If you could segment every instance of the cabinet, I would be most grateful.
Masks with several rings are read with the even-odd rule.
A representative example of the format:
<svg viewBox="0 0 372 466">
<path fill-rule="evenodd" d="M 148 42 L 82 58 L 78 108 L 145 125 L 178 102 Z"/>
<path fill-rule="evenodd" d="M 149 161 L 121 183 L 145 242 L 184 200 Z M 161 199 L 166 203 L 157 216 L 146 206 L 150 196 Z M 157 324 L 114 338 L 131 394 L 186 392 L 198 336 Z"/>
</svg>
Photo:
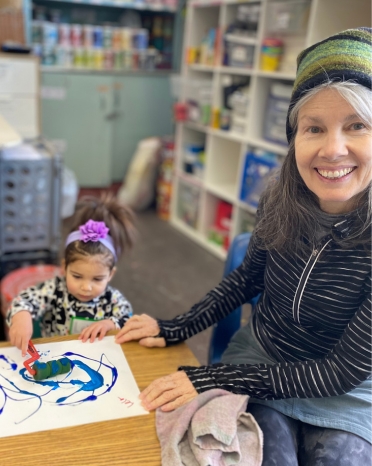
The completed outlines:
<svg viewBox="0 0 372 466">
<path fill-rule="evenodd" d="M 38 60 L 34 57 L 28 55 L 12 54 L 0 54 L 0 113 L 15 130 L 24 138 L 32 138 L 37 137 L 40 133 L 40 109 L 38 96 L 40 84 Z"/>
<path fill-rule="evenodd" d="M 177 67 L 183 27 L 182 16 L 177 8 L 177 2 L 172 0 L 138 0 L 134 1 L 106 0 L 24 0 L 26 36 L 35 53 L 40 52 L 41 74 L 41 122 L 42 134 L 49 139 L 60 141 L 65 163 L 75 172 L 80 186 L 93 187 L 103 187 L 122 180 L 140 139 L 152 136 L 162 136 L 173 133 L 173 127 L 171 110 L 173 101 L 170 93 L 169 78 L 172 69 Z M 149 46 L 158 50 L 158 54 L 162 59 L 154 69 L 148 68 L 141 69 L 138 62 L 134 67 L 134 60 L 128 67 L 117 66 L 107 60 L 93 66 L 87 62 L 76 62 L 75 52 L 86 52 L 86 38 L 83 33 L 84 47 L 69 48 L 71 63 L 62 67 L 56 58 L 61 50 L 62 31 L 98 28 L 102 32 L 106 30 L 117 31 L 128 26 L 131 31 L 138 22 L 149 31 Z M 110 47 L 103 41 L 99 47 L 94 44 L 94 52 L 113 52 L 113 34 Z M 33 19 L 42 27 L 36 35 Z M 48 51 L 48 56 L 43 55 L 43 51 Z M 123 49 L 114 51 L 122 53 Z"/>
<path fill-rule="evenodd" d="M 91 187 L 106 187 L 114 181 L 121 181 L 137 145 L 141 139 L 150 136 L 170 134 L 172 130 L 171 110 L 172 106 L 168 77 L 160 76 L 129 76 L 64 72 L 42 73 L 42 123 L 43 133 L 48 139 L 60 141 L 64 147 L 64 164 L 75 172 L 80 186 Z"/>
<path fill-rule="evenodd" d="M 226 258 L 229 241 L 238 234 L 253 227 L 256 208 L 242 199 L 242 190 L 245 178 L 247 153 L 253 152 L 262 156 L 262 152 L 270 152 L 263 157 L 273 157 L 279 165 L 287 153 L 287 145 L 268 137 L 267 124 L 269 99 L 280 100 L 282 113 L 286 113 L 285 95 L 295 78 L 297 54 L 306 47 L 344 29 L 370 25 L 371 5 L 369 0 L 282 0 L 241 0 L 193 0 L 188 2 L 184 38 L 184 55 L 179 89 L 179 101 L 188 103 L 189 119 L 176 124 L 176 165 L 171 214 L 172 225 L 205 248 L 222 259 Z M 224 90 L 227 85 L 240 84 L 245 90 L 243 108 L 239 116 L 238 105 L 234 106 L 234 121 L 229 113 L 230 122 L 227 131 L 224 121 Z M 266 38 L 273 38 L 281 42 L 284 52 L 277 70 L 271 71 L 262 70 L 262 44 Z M 252 23 L 246 25 L 246 34 L 238 37 L 229 27 L 244 11 L 244 6 L 251 8 Z M 194 149 L 200 145 L 204 147 L 204 156 L 193 164 L 199 169 L 190 170 L 190 146 Z M 214 229 L 221 219 L 225 221 L 224 228 L 227 239 L 216 236 Z M 222 206 L 226 215 L 221 217 Z"/>
</svg>

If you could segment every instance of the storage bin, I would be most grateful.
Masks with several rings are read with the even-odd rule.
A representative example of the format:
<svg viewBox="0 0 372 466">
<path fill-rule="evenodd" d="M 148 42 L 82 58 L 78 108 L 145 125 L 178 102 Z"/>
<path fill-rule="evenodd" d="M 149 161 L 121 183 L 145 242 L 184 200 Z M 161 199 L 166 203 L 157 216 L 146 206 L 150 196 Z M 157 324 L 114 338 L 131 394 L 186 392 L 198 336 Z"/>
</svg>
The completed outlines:
<svg viewBox="0 0 372 466">
<path fill-rule="evenodd" d="M 311 2 L 310 0 L 299 0 L 297 1 L 276 1 L 270 3 L 270 15 L 268 15 L 267 31 L 271 33 L 300 34 L 302 31 L 306 31 L 310 8 Z"/>
<path fill-rule="evenodd" d="M 270 178 L 279 165 L 274 155 L 257 150 L 254 152 L 248 152 L 246 155 L 242 177 L 241 185 L 240 198 L 243 201 L 253 208 L 257 208 L 261 195 L 265 189 Z"/>
<path fill-rule="evenodd" d="M 287 146 L 286 129 L 286 124 L 287 112 L 289 105 L 292 92 L 292 86 L 276 83 L 271 85 L 264 122 L 263 137 L 268 141 L 281 144 Z"/>
<path fill-rule="evenodd" d="M 200 188 L 195 185 L 189 184 L 181 180 L 179 185 L 178 202 L 178 217 L 185 223 L 192 228 L 197 229 L 198 224 L 198 220 L 200 197 Z"/>
<path fill-rule="evenodd" d="M 235 92 L 230 96 L 229 100 L 229 104 L 233 112 L 234 116 L 246 118 L 250 101 L 250 97 L 248 91 L 244 89 Z"/>
<path fill-rule="evenodd" d="M 248 38 L 236 36 L 234 35 L 226 34 L 224 40 L 225 38 L 226 58 L 226 66 L 236 67 L 249 68 L 253 67 L 254 57 L 255 45 L 249 43 L 250 41 Z"/>
<path fill-rule="evenodd" d="M 60 219 L 62 158 L 47 143 L 36 139 L 35 141 L 11 147 L 4 147 L 0 149 L 0 255 L 5 253 L 35 250 L 48 250 L 58 252 L 60 245 Z"/>
<path fill-rule="evenodd" d="M 61 275 L 61 271 L 60 267 L 53 265 L 34 265 L 15 270 L 9 273 L 1 280 L 0 285 L 1 312 L 5 321 L 5 319 L 8 308 L 15 297 L 22 291 L 31 286 L 33 286 L 57 276 Z M 36 338 L 41 337 L 41 333 L 40 329 L 39 322 L 37 319 L 33 321 L 33 333 L 32 338 Z M 8 336 L 7 328 L 5 328 L 5 335 Z"/>
<path fill-rule="evenodd" d="M 186 100 L 188 108 L 188 120 L 205 125 L 209 125 L 211 117 L 212 89 L 212 82 L 209 80 L 190 80 L 185 83 L 185 90 Z"/>
<path fill-rule="evenodd" d="M 0 256 L 0 280 L 12 271 L 33 265 L 45 265 L 43 264 L 59 265 L 60 261 L 58 252 L 53 252 L 45 250 L 36 250 L 32 251 L 18 252 L 8 253 Z"/>
</svg>

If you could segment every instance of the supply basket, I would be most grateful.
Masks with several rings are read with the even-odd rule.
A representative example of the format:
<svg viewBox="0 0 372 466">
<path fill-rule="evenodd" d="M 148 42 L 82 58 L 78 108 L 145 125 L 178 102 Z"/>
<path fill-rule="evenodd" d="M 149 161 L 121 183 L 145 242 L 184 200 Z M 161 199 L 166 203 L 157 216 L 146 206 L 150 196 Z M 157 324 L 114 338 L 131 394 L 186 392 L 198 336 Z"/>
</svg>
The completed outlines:
<svg viewBox="0 0 372 466">
<path fill-rule="evenodd" d="M 14 252 L 43 249 L 58 252 L 60 244 L 60 214 L 61 192 L 61 170 L 62 158 L 45 141 L 35 140 L 35 141 L 22 143 L 15 146 L 0 148 L 0 255 L 9 252 Z"/>
</svg>

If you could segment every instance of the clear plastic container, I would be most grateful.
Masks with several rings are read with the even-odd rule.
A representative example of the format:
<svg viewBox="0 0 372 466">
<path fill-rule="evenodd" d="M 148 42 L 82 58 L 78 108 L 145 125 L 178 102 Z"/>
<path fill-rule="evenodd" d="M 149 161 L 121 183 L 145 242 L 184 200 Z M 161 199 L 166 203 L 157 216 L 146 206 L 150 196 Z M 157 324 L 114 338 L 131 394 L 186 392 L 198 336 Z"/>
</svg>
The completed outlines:
<svg viewBox="0 0 372 466">
<path fill-rule="evenodd" d="M 253 67 L 255 46 L 251 44 L 244 43 L 244 39 L 233 38 L 229 35 L 225 35 L 226 53 L 226 66 L 249 68 Z"/>
<path fill-rule="evenodd" d="M 270 14 L 268 17 L 267 32 L 274 33 L 299 34 L 302 31 L 306 31 L 310 8 L 311 0 L 300 0 L 298 1 L 288 1 L 270 2 Z"/>
<path fill-rule="evenodd" d="M 229 104 L 231 107 L 235 116 L 243 117 L 245 118 L 246 117 L 250 99 L 249 97 L 248 90 L 238 90 L 231 95 L 229 99 Z"/>
<path fill-rule="evenodd" d="M 197 229 L 198 223 L 199 206 L 200 198 L 200 188 L 194 185 L 186 183 L 181 181 L 179 185 L 178 206 L 178 217 L 185 223 L 192 228 Z"/>
<path fill-rule="evenodd" d="M 286 118 L 292 92 L 292 86 L 278 83 L 275 83 L 271 86 L 267 104 L 266 116 L 264 122 L 263 138 L 271 142 L 287 145 L 286 130 Z"/>
</svg>

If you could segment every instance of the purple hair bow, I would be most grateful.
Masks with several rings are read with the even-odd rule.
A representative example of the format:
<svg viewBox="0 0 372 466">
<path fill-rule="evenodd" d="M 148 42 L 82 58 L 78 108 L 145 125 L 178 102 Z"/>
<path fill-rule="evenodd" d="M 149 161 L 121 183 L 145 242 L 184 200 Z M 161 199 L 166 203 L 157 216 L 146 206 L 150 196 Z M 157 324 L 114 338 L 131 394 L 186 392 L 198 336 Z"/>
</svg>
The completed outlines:
<svg viewBox="0 0 372 466">
<path fill-rule="evenodd" d="M 102 239 L 107 238 L 109 230 L 106 226 L 104 222 L 100 222 L 92 220 L 88 220 L 85 224 L 79 227 L 79 230 L 81 234 L 81 241 L 86 242 L 93 241 L 91 242 L 96 242 Z"/>
<path fill-rule="evenodd" d="M 95 221 L 91 219 L 84 224 L 80 226 L 79 230 L 71 232 L 66 239 L 65 248 L 71 243 L 75 241 L 82 241 L 85 243 L 90 242 L 96 242 L 98 241 L 104 245 L 113 255 L 116 262 L 117 258 L 117 255 L 113 241 L 111 237 L 108 233 L 109 229 L 104 222 Z"/>
</svg>

